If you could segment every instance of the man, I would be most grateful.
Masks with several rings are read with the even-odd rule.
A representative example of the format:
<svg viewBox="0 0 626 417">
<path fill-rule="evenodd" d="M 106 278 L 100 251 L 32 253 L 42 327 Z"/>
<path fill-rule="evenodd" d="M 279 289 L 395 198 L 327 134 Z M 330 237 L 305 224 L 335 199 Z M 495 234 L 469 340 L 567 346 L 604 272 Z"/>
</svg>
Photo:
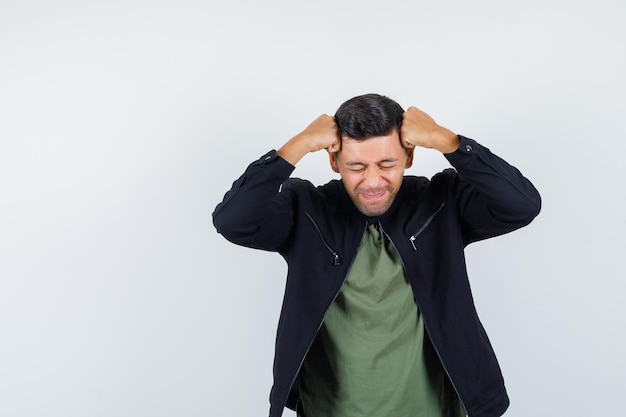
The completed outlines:
<svg viewBox="0 0 626 417">
<path fill-rule="evenodd" d="M 471 242 L 503 234 L 528 224 L 540 211 L 540 197 L 533 186 L 519 171 L 474 141 L 438 125 L 430 116 L 412 106 L 405 112 L 395 101 L 380 95 L 370 94 L 353 98 L 341 105 L 334 116 L 320 115 L 305 130 L 249 166 L 213 212 L 215 227 L 229 240 L 240 245 L 279 252 L 289 264 L 286 287 L 277 333 L 270 417 L 280 417 L 285 406 L 298 411 L 299 416 L 314 417 L 373 416 L 384 417 L 490 417 L 503 415 L 509 403 L 497 359 L 475 311 L 464 261 L 464 247 Z M 306 181 L 289 177 L 298 161 L 308 153 L 327 149 L 331 167 L 342 178 L 317 187 Z M 404 175 L 404 169 L 411 167 L 415 147 L 434 148 L 443 154 L 455 169 L 448 169 L 429 179 Z"/>
</svg>

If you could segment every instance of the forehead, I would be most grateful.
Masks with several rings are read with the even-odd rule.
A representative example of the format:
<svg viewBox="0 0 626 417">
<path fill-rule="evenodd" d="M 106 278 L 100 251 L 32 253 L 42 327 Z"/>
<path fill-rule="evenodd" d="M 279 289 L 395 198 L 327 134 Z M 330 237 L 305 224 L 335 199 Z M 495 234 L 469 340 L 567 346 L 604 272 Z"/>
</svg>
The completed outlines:
<svg viewBox="0 0 626 417">
<path fill-rule="evenodd" d="M 388 135 L 383 136 L 379 136 L 361 140 L 352 139 L 347 137 L 342 137 L 342 145 L 339 154 L 339 158 L 345 162 L 352 162 L 369 163 L 392 159 L 398 159 L 406 157 L 406 150 L 401 144 L 398 132 L 395 130 Z"/>
</svg>

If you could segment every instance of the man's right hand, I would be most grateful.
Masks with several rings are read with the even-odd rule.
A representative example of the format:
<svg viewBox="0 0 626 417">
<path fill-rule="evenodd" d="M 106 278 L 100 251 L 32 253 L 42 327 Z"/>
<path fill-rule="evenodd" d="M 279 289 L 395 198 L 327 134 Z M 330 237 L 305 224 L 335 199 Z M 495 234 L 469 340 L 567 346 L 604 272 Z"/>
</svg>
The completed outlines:
<svg viewBox="0 0 626 417">
<path fill-rule="evenodd" d="M 322 114 L 310 124 L 300 133 L 292 138 L 277 151 L 277 154 L 291 164 L 295 166 L 297 162 L 309 152 L 314 152 L 325 149 L 329 152 L 336 152 L 340 150 L 341 146 L 341 141 L 334 118 L 333 116 Z"/>
</svg>

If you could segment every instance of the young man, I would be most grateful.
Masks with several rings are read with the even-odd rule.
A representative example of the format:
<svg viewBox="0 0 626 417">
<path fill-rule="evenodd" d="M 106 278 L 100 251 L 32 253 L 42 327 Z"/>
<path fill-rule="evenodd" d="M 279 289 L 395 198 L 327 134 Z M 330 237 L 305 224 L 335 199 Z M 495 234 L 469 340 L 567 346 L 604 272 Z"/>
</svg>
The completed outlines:
<svg viewBox="0 0 626 417">
<path fill-rule="evenodd" d="M 374 416 L 385 417 L 493 417 L 503 414 L 509 403 L 497 360 L 474 308 L 464 260 L 464 247 L 471 242 L 503 234 L 528 224 L 540 211 L 540 196 L 531 183 L 516 169 L 473 140 L 458 135 L 436 123 L 430 116 L 412 106 L 405 112 L 395 101 L 380 95 L 372 94 L 352 98 L 340 106 L 334 118 L 323 114 L 285 144 L 251 164 L 213 212 L 214 224 L 220 233 L 235 244 L 279 252 L 288 262 L 286 289 L 277 333 L 270 417 L 280 417 L 285 406 L 298 411 L 299 416 L 314 417 Z M 331 167 L 342 178 L 317 187 L 304 180 L 289 177 L 298 161 L 307 153 L 327 149 Z M 412 165 L 414 147 L 434 148 L 443 154 L 455 169 L 447 169 L 430 179 L 404 175 L 404 170 Z"/>
</svg>

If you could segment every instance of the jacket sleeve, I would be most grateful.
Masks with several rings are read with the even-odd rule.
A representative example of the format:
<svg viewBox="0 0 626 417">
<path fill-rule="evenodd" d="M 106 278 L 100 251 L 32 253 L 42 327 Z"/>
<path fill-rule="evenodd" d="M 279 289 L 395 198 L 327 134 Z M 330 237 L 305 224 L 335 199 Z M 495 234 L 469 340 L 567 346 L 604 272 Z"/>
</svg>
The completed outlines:
<svg viewBox="0 0 626 417">
<path fill-rule="evenodd" d="M 272 250 L 277 250 L 288 237 L 293 225 L 293 208 L 289 197 L 280 192 L 282 184 L 289 178 L 295 167 L 277 155 L 276 151 L 272 150 L 248 166 L 244 174 L 235 181 L 230 189 L 225 195 L 222 202 L 217 205 L 213 213 L 213 222 L 218 232 L 228 240 L 236 244 L 257 249 Z"/>
<path fill-rule="evenodd" d="M 468 243 L 503 234 L 527 225 L 537 216 L 541 208 L 541 199 L 538 192 L 531 182 L 522 175 L 520 171 L 492 153 L 489 149 L 468 138 L 460 136 L 461 144 L 458 150 L 445 156 L 458 173 L 455 186 L 456 198 L 465 229 L 464 231 L 466 243 Z"/>
</svg>

